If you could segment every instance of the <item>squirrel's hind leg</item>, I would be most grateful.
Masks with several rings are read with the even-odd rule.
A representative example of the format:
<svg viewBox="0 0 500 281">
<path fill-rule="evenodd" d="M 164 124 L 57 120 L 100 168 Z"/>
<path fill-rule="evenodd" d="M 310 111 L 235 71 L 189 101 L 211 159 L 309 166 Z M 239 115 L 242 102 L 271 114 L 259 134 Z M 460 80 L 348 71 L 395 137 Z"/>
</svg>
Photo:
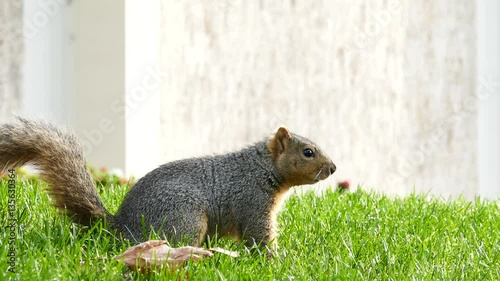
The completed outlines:
<svg viewBox="0 0 500 281">
<path fill-rule="evenodd" d="M 199 247 L 203 245 L 206 241 L 208 228 L 208 217 L 206 213 L 202 212 L 202 213 L 198 222 L 193 225 L 197 225 L 195 232 L 196 234 L 192 241 L 191 245 Z"/>
<path fill-rule="evenodd" d="M 172 244 L 185 245 L 187 244 L 191 246 L 198 247 L 202 246 L 206 239 L 208 227 L 208 217 L 204 211 L 200 210 L 191 210 L 191 212 L 184 210 L 183 214 L 177 214 L 174 217 L 166 218 L 166 223 L 163 228 L 167 240 Z"/>
</svg>

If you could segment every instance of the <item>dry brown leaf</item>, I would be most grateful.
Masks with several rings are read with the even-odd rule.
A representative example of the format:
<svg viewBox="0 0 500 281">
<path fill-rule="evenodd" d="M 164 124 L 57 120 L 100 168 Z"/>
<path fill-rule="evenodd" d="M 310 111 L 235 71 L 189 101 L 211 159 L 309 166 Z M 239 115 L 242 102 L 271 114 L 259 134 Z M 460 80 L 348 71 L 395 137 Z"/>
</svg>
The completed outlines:
<svg viewBox="0 0 500 281">
<path fill-rule="evenodd" d="M 198 247 L 187 246 L 176 248 L 169 247 L 166 240 L 150 240 L 129 248 L 122 254 L 114 258 L 119 261 L 123 261 L 127 266 L 134 270 L 144 273 L 149 273 L 153 270 L 160 270 L 166 266 L 172 271 L 174 271 L 185 262 L 191 259 L 197 261 L 209 257 L 213 257 L 213 252 L 216 252 L 228 255 L 232 257 L 237 257 L 239 252 L 233 252 L 218 248 L 214 248 L 206 249 Z"/>
</svg>

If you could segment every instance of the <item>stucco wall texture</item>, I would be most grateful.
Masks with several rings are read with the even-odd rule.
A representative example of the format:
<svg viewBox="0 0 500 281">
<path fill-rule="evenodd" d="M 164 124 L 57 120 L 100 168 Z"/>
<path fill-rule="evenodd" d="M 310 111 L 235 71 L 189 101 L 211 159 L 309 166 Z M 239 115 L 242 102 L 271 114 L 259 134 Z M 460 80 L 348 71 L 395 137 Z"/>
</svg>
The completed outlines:
<svg viewBox="0 0 500 281">
<path fill-rule="evenodd" d="M 445 197 L 462 195 L 471 199 L 477 192 L 476 151 L 476 104 L 482 97 L 477 95 L 478 82 L 475 78 L 475 1 L 400 1 L 396 0 L 354 1 L 240 1 L 171 1 L 162 1 L 161 66 L 163 73 L 162 96 L 162 160 L 166 161 L 193 156 L 231 151 L 267 136 L 281 125 L 285 125 L 292 131 L 315 140 L 333 159 L 339 168 L 329 184 L 344 180 L 390 194 L 403 195 L 413 192 L 422 192 Z"/>
<path fill-rule="evenodd" d="M 9 120 L 11 110 L 18 109 L 20 102 L 22 79 L 21 69 L 23 57 L 23 53 L 22 18 L 23 9 L 21 0 L 5 0 L 0 3 L 0 120 Z"/>
</svg>

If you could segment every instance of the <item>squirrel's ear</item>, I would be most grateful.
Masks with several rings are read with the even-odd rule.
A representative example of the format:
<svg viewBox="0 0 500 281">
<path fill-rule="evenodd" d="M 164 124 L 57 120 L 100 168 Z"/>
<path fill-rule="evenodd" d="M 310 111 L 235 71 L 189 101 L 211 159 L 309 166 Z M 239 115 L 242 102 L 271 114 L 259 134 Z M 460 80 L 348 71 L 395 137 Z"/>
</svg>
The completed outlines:
<svg viewBox="0 0 500 281">
<path fill-rule="evenodd" d="M 292 137 L 288 130 L 284 127 L 280 127 L 274 135 L 269 142 L 268 147 L 269 150 L 273 156 L 274 157 L 276 157 L 283 153 L 286 149 L 288 145 L 288 141 L 293 138 Z"/>
</svg>

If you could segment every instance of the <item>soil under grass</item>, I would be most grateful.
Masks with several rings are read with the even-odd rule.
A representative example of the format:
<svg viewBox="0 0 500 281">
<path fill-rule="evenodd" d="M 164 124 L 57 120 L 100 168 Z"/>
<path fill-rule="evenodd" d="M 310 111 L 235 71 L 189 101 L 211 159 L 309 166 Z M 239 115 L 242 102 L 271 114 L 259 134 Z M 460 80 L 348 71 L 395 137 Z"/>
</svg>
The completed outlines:
<svg viewBox="0 0 500 281">
<path fill-rule="evenodd" d="M 500 280 L 500 210 L 498 202 L 454 200 L 446 202 L 417 195 L 394 199 L 360 190 L 352 193 L 325 192 L 321 197 L 310 192 L 290 197 L 279 216 L 280 233 L 278 254 L 271 260 L 245 252 L 238 243 L 222 238 L 213 245 L 240 252 L 241 256 L 236 258 L 220 255 L 197 263 L 191 262 L 173 274 L 167 270 L 147 277 L 134 272 L 112 259 L 131 245 L 126 241 L 120 241 L 100 223 L 89 229 L 73 224 L 69 218 L 62 216 L 50 205 L 50 201 L 43 189 L 45 185 L 37 180 L 19 180 L 16 184 L 16 228 L 7 227 L 13 222 L 8 211 L 8 182 L 0 179 L 1 224 L 4 231 L 0 232 L 0 280 L 123 280 L 146 279 L 150 280 L 185 279 L 188 275 L 190 280 L 429 280 Z M 110 211 L 115 212 L 129 187 L 110 182 L 100 189 L 103 200 Z M 10 241 L 15 241 L 15 273 L 9 272 L 9 267 Z M 16 238 L 9 240 L 13 230 Z"/>
</svg>

